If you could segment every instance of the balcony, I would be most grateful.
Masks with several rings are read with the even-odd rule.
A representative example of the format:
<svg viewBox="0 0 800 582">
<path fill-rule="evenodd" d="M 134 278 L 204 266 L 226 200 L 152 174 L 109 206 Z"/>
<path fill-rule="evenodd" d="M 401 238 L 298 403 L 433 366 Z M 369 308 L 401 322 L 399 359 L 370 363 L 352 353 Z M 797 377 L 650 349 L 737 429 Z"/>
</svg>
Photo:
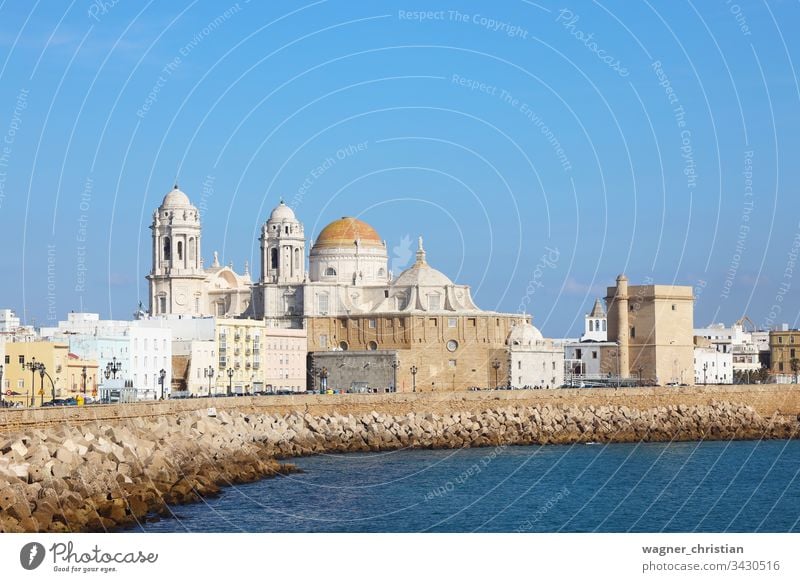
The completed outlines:
<svg viewBox="0 0 800 582">
<path fill-rule="evenodd" d="M 251 340 L 251 334 L 250 336 L 249 334 L 245 336 L 245 340 L 246 342 L 250 342 Z"/>
<path fill-rule="evenodd" d="M 256 362 L 254 362 L 252 366 L 254 370 L 259 370 L 260 368 L 260 363 Z"/>
<path fill-rule="evenodd" d="M 247 348 L 245 351 L 245 355 L 248 356 L 252 355 L 250 354 L 252 353 L 250 348 Z"/>
<path fill-rule="evenodd" d="M 234 336 L 234 340 L 235 342 L 239 342 L 241 338 L 241 335 L 237 333 Z"/>
</svg>

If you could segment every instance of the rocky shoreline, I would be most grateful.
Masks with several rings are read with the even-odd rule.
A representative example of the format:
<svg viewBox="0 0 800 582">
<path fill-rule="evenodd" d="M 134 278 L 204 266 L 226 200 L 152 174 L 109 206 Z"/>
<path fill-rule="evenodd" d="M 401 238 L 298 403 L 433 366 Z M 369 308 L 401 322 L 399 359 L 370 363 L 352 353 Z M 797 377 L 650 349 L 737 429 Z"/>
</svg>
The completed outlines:
<svg viewBox="0 0 800 582">
<path fill-rule="evenodd" d="M 438 414 L 422 412 L 395 415 L 386 413 L 314 415 L 298 411 L 284 415 L 200 410 L 150 419 L 138 418 L 115 422 L 90 422 L 77 425 L 34 429 L 0 438 L 0 532 L 41 532 L 106 531 L 130 527 L 147 520 L 171 515 L 170 506 L 197 501 L 218 494 L 221 487 L 293 472 L 295 467 L 275 460 L 317 454 L 396 450 L 406 448 L 458 448 L 479 446 L 692 440 L 796 439 L 800 426 L 800 419 L 776 414 L 764 419 L 751 406 L 717 401 L 707 405 L 673 405 L 642 410 L 621 406 L 506 405 L 482 410 Z"/>
</svg>

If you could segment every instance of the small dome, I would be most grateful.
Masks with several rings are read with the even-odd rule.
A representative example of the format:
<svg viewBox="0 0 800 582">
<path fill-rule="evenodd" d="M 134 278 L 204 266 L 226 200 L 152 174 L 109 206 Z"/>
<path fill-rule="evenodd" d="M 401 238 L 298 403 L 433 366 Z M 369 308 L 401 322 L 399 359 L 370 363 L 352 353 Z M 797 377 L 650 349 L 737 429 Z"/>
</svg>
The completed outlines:
<svg viewBox="0 0 800 582">
<path fill-rule="evenodd" d="M 529 323 L 524 323 L 513 328 L 509 334 L 508 339 L 508 345 L 531 346 L 538 342 L 543 341 L 543 337 L 541 333 L 536 327 Z"/>
<path fill-rule="evenodd" d="M 184 192 L 180 190 L 177 183 L 172 190 L 166 194 L 161 204 L 161 208 L 172 208 L 179 207 L 181 208 L 193 206 L 188 196 Z"/>
<path fill-rule="evenodd" d="M 441 272 L 429 266 L 427 263 L 419 262 L 402 272 L 395 281 L 393 285 L 400 287 L 423 286 L 438 286 L 443 287 L 448 286 L 452 286 L 453 282 L 445 275 Z"/>
<path fill-rule="evenodd" d="M 286 220 L 295 221 L 297 220 L 294 211 L 281 200 L 279 205 L 274 208 L 269 218 L 269 221 L 282 221 Z"/>
<path fill-rule="evenodd" d="M 352 247 L 358 239 L 362 246 L 370 246 L 383 248 L 383 242 L 375 229 L 364 221 L 351 217 L 344 217 L 327 225 L 321 232 L 314 245 L 314 249 L 339 247 L 346 248 Z"/>
</svg>

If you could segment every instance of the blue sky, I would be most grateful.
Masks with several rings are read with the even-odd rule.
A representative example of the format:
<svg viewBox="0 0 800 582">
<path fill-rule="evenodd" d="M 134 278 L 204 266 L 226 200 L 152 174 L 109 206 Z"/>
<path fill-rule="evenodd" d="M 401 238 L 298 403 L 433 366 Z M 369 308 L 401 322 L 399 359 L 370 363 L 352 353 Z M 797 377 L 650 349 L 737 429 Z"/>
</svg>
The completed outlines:
<svg viewBox="0 0 800 582">
<path fill-rule="evenodd" d="M 0 2 L 0 267 L 4 276 L 0 304 L 41 325 L 80 309 L 126 319 L 147 296 L 151 213 L 176 180 L 203 211 L 203 253 L 208 265 L 215 249 L 238 269 L 258 261 L 257 231 L 281 196 L 294 206 L 312 238 L 332 219 L 352 214 L 370 222 L 388 242 L 395 271 L 404 266 L 419 234 L 424 236 L 429 261 L 456 281 L 470 284 L 481 308 L 529 312 L 548 337 L 578 335 L 593 303 L 623 270 L 634 284 L 651 281 L 695 286 L 697 325 L 749 316 L 759 325 L 798 324 L 800 267 L 794 264 L 800 241 L 797 152 L 800 126 L 799 50 L 792 24 L 800 22 L 798 3 L 670 2 L 344 2 L 134 3 L 114 2 Z"/>
</svg>

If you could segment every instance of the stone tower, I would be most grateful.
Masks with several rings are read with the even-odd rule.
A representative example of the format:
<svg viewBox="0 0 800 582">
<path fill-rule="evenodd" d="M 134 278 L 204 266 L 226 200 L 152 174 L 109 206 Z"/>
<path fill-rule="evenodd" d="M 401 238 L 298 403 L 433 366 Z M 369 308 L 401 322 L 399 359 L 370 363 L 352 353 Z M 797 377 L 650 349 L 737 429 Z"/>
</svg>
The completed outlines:
<svg viewBox="0 0 800 582">
<path fill-rule="evenodd" d="M 627 379 L 630 375 L 629 371 L 630 367 L 629 362 L 629 310 L 628 279 L 624 274 L 620 274 L 616 280 L 617 284 L 616 293 L 614 300 L 617 304 L 616 314 L 617 316 L 617 338 L 619 349 L 619 376 Z"/>
<path fill-rule="evenodd" d="M 261 275 L 260 284 L 298 284 L 303 282 L 305 278 L 305 241 L 303 224 L 296 217 L 292 209 L 281 200 L 280 204 L 273 210 L 268 220 L 262 228 L 262 233 L 260 238 L 261 246 Z"/>
<path fill-rule="evenodd" d="M 154 212 L 151 226 L 152 234 L 152 269 L 148 277 L 150 292 L 150 315 L 176 314 L 199 314 L 202 294 L 202 287 L 205 276 L 201 256 L 201 227 L 198 209 L 190 202 L 187 195 L 176 186 L 167 194 L 158 209 Z"/>
</svg>

